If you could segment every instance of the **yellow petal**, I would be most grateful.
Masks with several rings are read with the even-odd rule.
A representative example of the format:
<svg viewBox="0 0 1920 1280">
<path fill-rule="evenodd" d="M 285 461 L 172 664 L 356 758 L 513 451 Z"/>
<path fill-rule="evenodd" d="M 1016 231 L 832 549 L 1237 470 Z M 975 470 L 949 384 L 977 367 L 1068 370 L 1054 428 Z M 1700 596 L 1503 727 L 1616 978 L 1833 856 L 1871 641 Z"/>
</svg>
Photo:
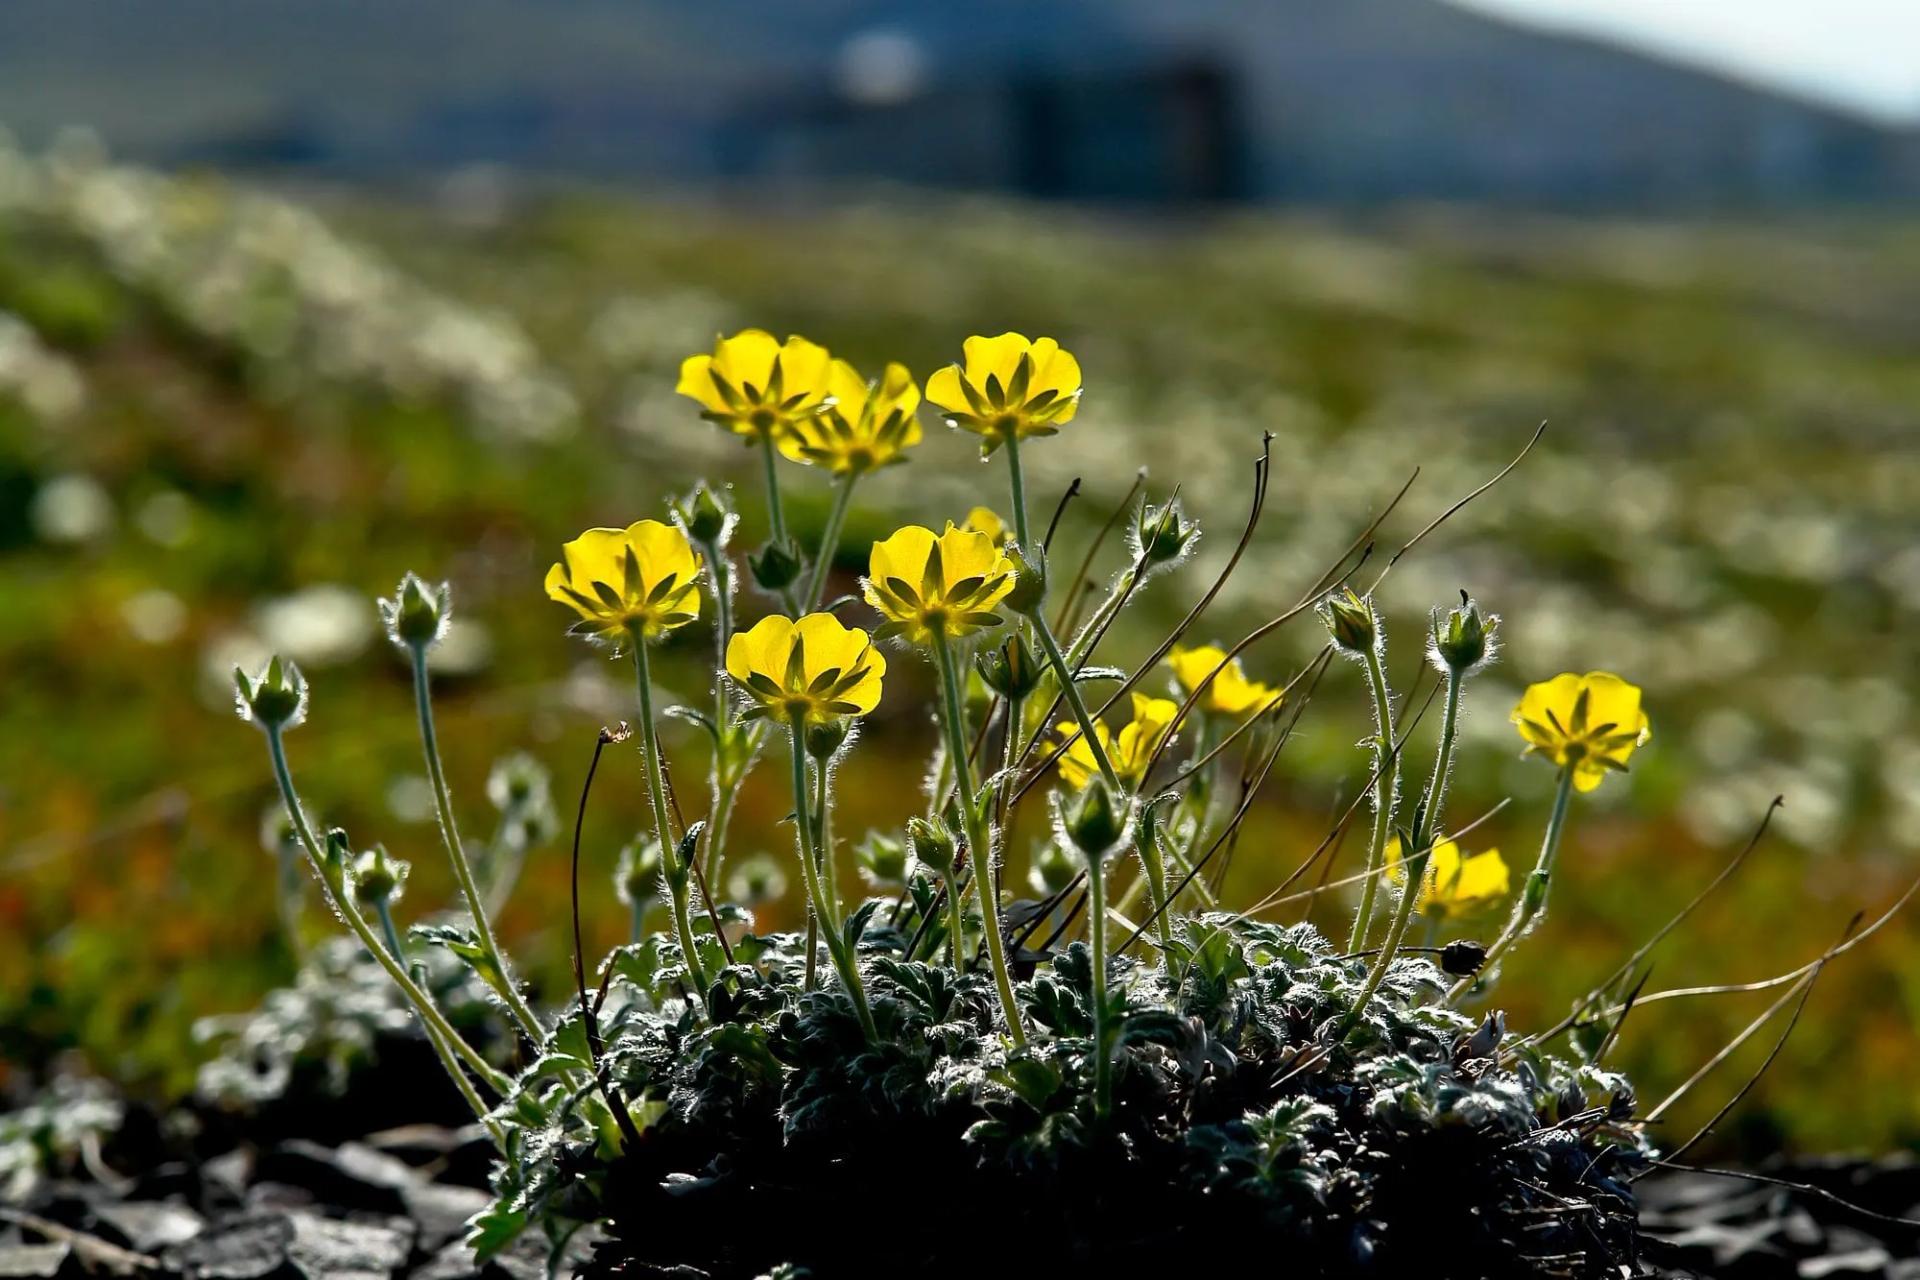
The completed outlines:
<svg viewBox="0 0 1920 1280">
<path fill-rule="evenodd" d="M 1081 390 L 1082 382 L 1081 370 L 1076 358 L 1070 353 L 1061 348 L 1056 340 L 1050 337 L 1041 337 L 1033 342 L 1030 352 L 1034 367 L 1028 394 L 1030 398 L 1043 392 L 1052 391 L 1061 399 L 1072 398 Z M 1061 416 L 1062 421 L 1071 416 L 1071 409 Z"/>
<path fill-rule="evenodd" d="M 921 582 L 936 536 L 933 531 L 922 526 L 910 525 L 898 529 L 885 540 L 874 543 L 870 553 L 869 574 L 871 581 L 884 584 L 890 576 L 900 578 L 917 590 Z"/>
<path fill-rule="evenodd" d="M 925 391 L 927 399 L 939 408 L 950 412 L 964 414 L 971 413 L 971 407 L 961 387 L 959 368 L 950 365 L 935 371 L 928 379 Z"/>
<path fill-rule="evenodd" d="M 1588 693 L 1588 726 L 1594 728 L 1609 724 L 1616 726 L 1615 732 L 1638 733 L 1642 743 L 1650 736 L 1647 717 L 1641 705 L 1642 690 L 1610 672 L 1596 671 L 1587 674 L 1582 680 Z"/>
<path fill-rule="evenodd" d="M 780 352 L 780 344 L 765 330 L 750 328 L 719 340 L 712 355 L 713 367 L 737 389 L 756 400 L 767 391 L 774 359 Z"/>
<path fill-rule="evenodd" d="M 988 388 L 988 376 L 995 376 L 1003 392 L 1010 384 L 1022 356 L 1028 353 L 1032 345 L 1025 336 L 1013 331 L 991 337 L 975 335 L 966 339 L 963 345 L 965 373 L 968 381 L 977 389 L 984 391 Z"/>
<path fill-rule="evenodd" d="M 782 615 L 770 615 L 760 619 L 749 630 L 735 633 L 729 640 L 726 657 L 727 672 L 737 681 L 746 686 L 751 675 L 758 673 L 779 683 L 783 677 L 791 644 L 793 625 L 792 620 Z"/>
<path fill-rule="evenodd" d="M 682 361 L 676 392 L 693 399 L 710 411 L 717 413 L 729 413 L 730 407 L 718 391 L 711 377 L 713 358 L 706 354 L 696 354 Z"/>
</svg>

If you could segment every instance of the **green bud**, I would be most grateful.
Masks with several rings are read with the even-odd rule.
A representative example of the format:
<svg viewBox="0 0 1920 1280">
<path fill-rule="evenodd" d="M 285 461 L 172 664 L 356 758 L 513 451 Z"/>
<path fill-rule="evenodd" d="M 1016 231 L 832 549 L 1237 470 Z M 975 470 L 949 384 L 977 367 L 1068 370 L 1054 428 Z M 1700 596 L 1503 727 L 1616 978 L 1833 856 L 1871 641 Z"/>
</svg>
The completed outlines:
<svg viewBox="0 0 1920 1280">
<path fill-rule="evenodd" d="M 377 844 L 356 858 L 351 869 L 351 883 L 356 902 L 369 909 L 394 903 L 401 897 L 410 869 L 410 863 L 389 857 L 383 846 Z"/>
<path fill-rule="evenodd" d="M 1036 547 L 1029 558 L 1025 549 L 1010 544 L 1005 550 L 1005 555 L 1013 565 L 1014 575 L 1012 587 L 1002 601 L 1007 608 L 1023 615 L 1032 615 L 1044 606 L 1048 588 L 1046 562 L 1042 552 Z"/>
<path fill-rule="evenodd" d="M 1058 893 L 1070 883 L 1076 870 L 1073 860 L 1062 846 L 1056 842 L 1050 841 L 1040 847 L 1029 870 L 1029 883 L 1037 893 L 1048 896 Z"/>
<path fill-rule="evenodd" d="M 1056 802 L 1062 826 L 1072 843 L 1090 859 L 1103 858 L 1112 851 L 1125 833 L 1126 821 L 1115 798 L 1103 779 L 1096 777 L 1071 797 L 1057 797 Z"/>
<path fill-rule="evenodd" d="M 903 842 L 879 832 L 869 832 L 855 850 L 856 860 L 864 875 L 875 884 L 892 886 L 905 883 L 908 860 L 907 849 Z"/>
<path fill-rule="evenodd" d="M 768 541 L 757 554 L 748 556 L 749 567 L 757 584 L 766 591 L 779 592 L 792 584 L 799 576 L 804 564 L 804 558 L 797 545 L 790 539 L 785 542 Z"/>
<path fill-rule="evenodd" d="M 621 903 L 629 906 L 652 899 L 658 891 L 662 863 L 659 844 L 655 841 L 644 837 L 637 837 L 622 848 L 617 864 L 614 884 L 616 896 Z"/>
<path fill-rule="evenodd" d="M 756 854 L 740 861 L 728 877 L 728 892 L 733 899 L 751 906 L 774 900 L 784 895 L 787 887 L 786 876 L 777 862 L 765 854 Z"/>
<path fill-rule="evenodd" d="M 1350 654 L 1363 655 L 1373 652 L 1378 642 L 1378 624 L 1370 599 L 1359 596 L 1349 588 L 1327 597 L 1320 606 L 1321 615 L 1336 645 Z"/>
<path fill-rule="evenodd" d="M 414 573 L 408 572 L 401 581 L 393 598 L 379 600 L 379 613 L 391 642 L 403 649 L 430 648 L 444 638 L 451 619 L 450 586 L 444 582 L 432 588 Z"/>
<path fill-rule="evenodd" d="M 1177 498 L 1159 507 L 1143 502 L 1137 512 L 1132 537 L 1134 555 L 1151 567 L 1168 565 L 1176 562 L 1189 552 L 1197 540 L 1199 529 L 1197 522 L 1185 519 Z"/>
<path fill-rule="evenodd" d="M 823 761 L 830 760 L 846 742 L 851 729 L 851 721 L 840 716 L 828 720 L 810 723 L 806 726 L 803 737 L 807 753 L 816 760 Z"/>
<path fill-rule="evenodd" d="M 688 497 L 673 504 L 674 512 L 691 539 L 698 543 L 713 544 L 722 541 L 729 528 L 731 511 L 703 481 Z"/>
<path fill-rule="evenodd" d="M 490 771 L 486 786 L 488 797 L 495 807 L 503 813 L 512 813 L 535 807 L 545 807 L 551 804 L 549 774 L 543 765 L 525 752 L 515 752 L 497 760 Z"/>
<path fill-rule="evenodd" d="M 349 839 L 344 829 L 336 827 L 328 830 L 322 841 L 322 860 L 327 867 L 336 869 L 344 867 L 351 850 Z"/>
<path fill-rule="evenodd" d="M 1476 672 L 1491 662 L 1497 654 L 1498 615 L 1484 615 L 1464 589 L 1461 593 L 1461 605 L 1443 615 L 1436 609 L 1431 622 L 1428 649 L 1429 661 L 1443 674 L 1453 673 L 1463 678 Z"/>
<path fill-rule="evenodd" d="M 956 841 L 952 832 L 943 821 L 912 817 L 906 824 L 907 845 L 915 860 L 943 878 L 951 877 L 957 869 L 959 855 Z"/>
<path fill-rule="evenodd" d="M 250 677 L 239 668 L 235 667 L 236 713 L 244 720 L 257 725 L 267 732 L 289 730 L 304 722 L 308 708 L 308 685 L 296 665 L 275 655 L 259 675 Z"/>
<path fill-rule="evenodd" d="M 998 647 L 988 650 L 976 659 L 976 668 L 982 680 L 989 689 L 1007 699 L 1023 700 L 1032 694 L 1039 684 L 1043 670 L 1023 636 L 1015 632 Z"/>
</svg>

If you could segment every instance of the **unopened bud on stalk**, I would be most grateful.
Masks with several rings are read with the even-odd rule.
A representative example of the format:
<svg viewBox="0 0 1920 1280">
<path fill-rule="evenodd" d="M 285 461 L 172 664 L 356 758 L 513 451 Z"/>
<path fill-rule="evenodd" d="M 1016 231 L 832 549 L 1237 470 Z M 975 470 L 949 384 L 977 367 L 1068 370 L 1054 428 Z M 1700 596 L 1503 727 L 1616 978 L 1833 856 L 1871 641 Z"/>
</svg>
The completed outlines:
<svg viewBox="0 0 1920 1280">
<path fill-rule="evenodd" d="M 1358 595 L 1349 588 L 1327 596 L 1320 606 L 1321 615 L 1335 644 L 1350 655 L 1362 656 L 1374 652 L 1378 641 L 1378 623 L 1370 599 Z"/>
<path fill-rule="evenodd" d="M 908 859 L 907 848 L 903 842 L 880 832 L 869 832 L 855 850 L 856 860 L 864 875 L 874 884 L 891 886 L 905 883 Z"/>
<path fill-rule="evenodd" d="M 1056 801 L 1062 826 L 1073 844 L 1090 860 L 1103 858 L 1113 850 L 1125 831 L 1125 821 L 1115 798 L 1103 779 L 1096 777 L 1069 797 L 1057 797 Z"/>
<path fill-rule="evenodd" d="M 1043 670 L 1023 636 L 1016 633 L 1008 637 L 1001 645 L 982 654 L 976 661 L 976 667 L 982 680 L 989 689 L 1006 699 L 1023 700 L 1033 693 L 1039 683 Z"/>
<path fill-rule="evenodd" d="M 908 819 L 906 826 L 907 844 L 914 858 L 942 878 L 949 878 L 956 872 L 959 860 L 957 844 L 953 834 L 943 821 L 913 817 Z"/>
<path fill-rule="evenodd" d="M 356 902 L 363 907 L 372 909 L 397 902 L 403 893 L 405 882 L 410 872 L 410 864 L 403 860 L 391 858 L 382 845 L 377 844 L 356 858 L 351 868 L 351 882 Z"/>
<path fill-rule="evenodd" d="M 413 572 L 408 572 L 401 581 L 393 598 L 379 600 L 379 612 L 390 640 L 401 649 L 429 648 L 438 643 L 445 635 L 451 620 L 450 585 L 444 582 L 432 588 Z"/>
<path fill-rule="evenodd" d="M 768 541 L 757 554 L 748 556 L 749 566 L 757 585 L 770 592 L 779 592 L 792 584 L 799 577 L 805 560 L 796 545 L 790 539 L 784 542 Z"/>
<path fill-rule="evenodd" d="M 1029 882 L 1036 892 L 1049 896 L 1058 893 L 1071 882 L 1076 868 L 1069 854 L 1056 842 L 1050 841 L 1039 847 L 1029 873 Z"/>
<path fill-rule="evenodd" d="M 614 884 L 616 896 L 621 903 L 629 906 L 650 900 L 658 892 L 661 863 L 660 847 L 656 841 L 646 838 L 636 838 L 622 848 L 617 864 Z"/>
<path fill-rule="evenodd" d="M 1048 588 L 1046 564 L 1044 554 L 1037 548 L 1029 550 L 1009 543 L 1004 553 L 1013 566 L 1014 577 L 1011 588 L 1001 601 L 1005 606 L 1022 615 L 1031 615 L 1044 605 Z"/>
<path fill-rule="evenodd" d="M 1185 518 L 1177 498 L 1159 507 L 1143 502 L 1137 513 L 1132 536 L 1133 547 L 1136 557 L 1143 558 L 1150 568 L 1174 564 L 1191 550 L 1199 534 L 1198 523 Z"/>
<path fill-rule="evenodd" d="M 807 725 L 804 732 L 805 749 L 813 759 L 824 762 L 831 759 L 846 742 L 851 731 L 851 720 L 845 717 L 836 717 L 832 719 L 812 722 Z"/>
<path fill-rule="evenodd" d="M 343 868 L 351 852 L 350 842 L 344 829 L 335 827 L 326 832 L 322 842 L 322 858 L 325 865 L 330 868 Z"/>
<path fill-rule="evenodd" d="M 731 511 L 703 481 L 685 499 L 672 503 L 674 512 L 691 539 L 698 543 L 712 544 L 721 540 L 728 529 Z"/>
<path fill-rule="evenodd" d="M 1431 623 L 1428 650 L 1429 661 L 1443 674 L 1453 674 L 1465 679 L 1493 661 L 1497 652 L 1497 631 L 1500 620 L 1497 615 L 1483 615 L 1471 597 L 1463 589 L 1460 606 L 1442 614 L 1436 609 Z"/>
<path fill-rule="evenodd" d="M 289 730 L 304 722 L 308 707 L 308 685 L 296 665 L 275 655 L 261 673 L 251 677 L 239 668 L 235 667 L 236 711 L 241 718 L 268 732 Z"/>
<path fill-rule="evenodd" d="M 728 890 L 731 897 L 749 906 L 771 901 L 784 895 L 787 887 L 786 877 L 777 861 L 763 854 L 757 854 L 742 860 L 728 877 Z"/>
</svg>

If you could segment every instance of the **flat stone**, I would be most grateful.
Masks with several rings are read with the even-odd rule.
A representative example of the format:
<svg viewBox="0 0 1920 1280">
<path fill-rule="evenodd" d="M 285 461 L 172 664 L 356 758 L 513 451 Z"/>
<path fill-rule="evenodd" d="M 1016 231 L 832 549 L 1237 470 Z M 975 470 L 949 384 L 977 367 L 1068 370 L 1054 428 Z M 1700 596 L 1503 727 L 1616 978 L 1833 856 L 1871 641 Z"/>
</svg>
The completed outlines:
<svg viewBox="0 0 1920 1280">
<path fill-rule="evenodd" d="M 487 1193 L 468 1187 L 423 1183 L 402 1190 L 408 1212 L 418 1229 L 418 1248 L 423 1252 L 437 1254 L 446 1245 L 461 1238 L 465 1232 L 467 1220 L 487 1207 L 493 1199 Z"/>
<path fill-rule="evenodd" d="M 286 1264 L 288 1249 L 295 1235 L 295 1226 L 285 1213 L 265 1213 L 240 1218 L 214 1225 L 188 1242 L 162 1251 L 162 1264 L 197 1280 L 260 1280 L 279 1271 Z"/>
<path fill-rule="evenodd" d="M 0 1278 L 7 1280 L 49 1280 L 79 1273 L 81 1269 L 70 1244 L 57 1243 L 0 1245 Z"/>
<path fill-rule="evenodd" d="M 315 1200 L 327 1205 L 391 1215 L 404 1214 L 406 1205 L 400 1189 L 418 1182 L 418 1174 L 404 1162 L 353 1142 L 334 1149 L 301 1139 L 281 1143 L 260 1156 L 254 1171 L 256 1181 L 289 1184 L 311 1192 Z"/>
<path fill-rule="evenodd" d="M 287 1260 L 298 1274 L 310 1280 L 387 1280 L 407 1263 L 412 1244 L 410 1233 L 389 1226 L 324 1218 L 311 1213 L 298 1212 L 288 1215 L 294 1231 L 287 1249 Z"/>
<path fill-rule="evenodd" d="M 128 1247 L 143 1253 L 155 1253 L 169 1246 L 183 1243 L 199 1235 L 207 1225 L 200 1215 L 184 1205 L 173 1201 L 101 1201 L 92 1206 L 94 1216 L 119 1235 Z"/>
<path fill-rule="evenodd" d="M 1887 1275 L 1893 1259 L 1885 1248 L 1874 1246 L 1844 1253 L 1805 1259 L 1799 1263 L 1799 1276 L 1804 1280 L 1880 1280 Z"/>
</svg>

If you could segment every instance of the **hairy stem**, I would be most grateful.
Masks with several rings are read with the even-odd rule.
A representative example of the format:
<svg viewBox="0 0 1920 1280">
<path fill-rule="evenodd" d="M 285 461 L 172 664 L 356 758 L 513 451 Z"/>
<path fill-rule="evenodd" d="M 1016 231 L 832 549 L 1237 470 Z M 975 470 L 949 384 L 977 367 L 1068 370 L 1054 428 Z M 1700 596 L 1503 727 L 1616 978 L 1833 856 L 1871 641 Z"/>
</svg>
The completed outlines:
<svg viewBox="0 0 1920 1280">
<path fill-rule="evenodd" d="M 830 566 L 837 556 L 842 530 L 854 488 L 860 473 L 853 470 L 842 477 L 836 487 L 833 502 L 814 563 L 811 568 L 802 601 L 807 610 L 817 610 Z"/>
<path fill-rule="evenodd" d="M 819 866 L 819 854 L 815 842 L 815 824 L 808 798 L 803 720 L 797 715 L 790 724 L 792 782 L 803 877 L 807 894 L 830 955 L 853 1004 L 868 1042 L 877 1042 L 878 1036 L 855 955 L 849 952 L 840 931 L 841 920 L 828 901 Z"/>
<path fill-rule="evenodd" d="M 1373 794 L 1375 815 L 1360 903 L 1350 935 L 1347 949 L 1349 953 L 1364 949 L 1375 909 L 1377 888 L 1387 839 L 1391 832 L 1398 793 L 1398 760 L 1395 744 L 1392 704 L 1380 652 L 1380 645 L 1376 643 L 1366 653 L 1367 674 L 1375 706 L 1377 736 L 1375 745 Z"/>
<path fill-rule="evenodd" d="M 1024 472 L 1021 460 L 1017 434 L 1010 430 L 1005 435 L 1004 446 L 1008 460 L 1015 540 L 1024 553 L 1034 554 L 1029 538 Z"/>
<path fill-rule="evenodd" d="M 1073 671 L 1043 615 L 1037 611 L 1029 616 L 1035 633 L 1061 685 L 1063 695 L 1072 711 L 1081 734 L 1117 802 L 1126 793 L 1113 767 L 1080 691 L 1073 677 Z"/>
<path fill-rule="evenodd" d="M 653 704 L 649 661 L 644 638 L 636 634 L 632 637 L 646 773 L 656 836 L 659 844 L 677 936 L 684 955 L 684 963 L 696 990 L 696 998 L 702 1000 L 707 989 L 706 975 L 698 953 L 692 928 L 688 887 L 690 868 L 680 865 L 678 852 L 669 823 Z"/>
<path fill-rule="evenodd" d="M 1561 769 L 1558 786 L 1536 866 L 1529 876 L 1507 925 L 1488 950 L 1481 967 L 1481 973 L 1491 973 L 1493 967 L 1513 945 L 1532 932 L 1545 917 L 1552 872 L 1569 811 L 1574 769 L 1570 763 Z M 1448 993 L 1449 1001 L 1458 998 L 1471 985 L 1473 978 L 1462 978 Z"/>
<path fill-rule="evenodd" d="M 1109 1043 L 1105 876 L 1104 855 L 1095 854 L 1088 857 L 1087 882 L 1094 1035 L 1094 1059 L 1093 1063 L 1095 1114 L 1103 1118 L 1111 1112 L 1112 1063 Z"/>
</svg>

